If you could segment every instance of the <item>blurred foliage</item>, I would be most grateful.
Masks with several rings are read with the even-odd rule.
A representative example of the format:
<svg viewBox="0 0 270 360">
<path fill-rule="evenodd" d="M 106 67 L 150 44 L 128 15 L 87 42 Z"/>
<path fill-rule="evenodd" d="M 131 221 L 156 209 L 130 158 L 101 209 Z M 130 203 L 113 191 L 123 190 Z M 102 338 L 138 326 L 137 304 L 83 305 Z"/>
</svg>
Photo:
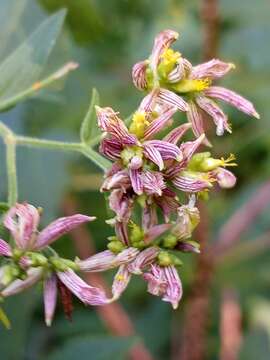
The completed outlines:
<svg viewBox="0 0 270 360">
<path fill-rule="evenodd" d="M 131 84 L 131 64 L 148 56 L 155 33 L 169 27 L 182 33 L 176 47 L 195 64 L 201 61 L 203 38 L 199 0 L 158 0 L 154 2 L 150 0 L 103 0 L 0 0 L 0 61 L 7 57 L 48 15 L 66 7 L 67 15 L 64 27 L 43 71 L 45 76 L 70 59 L 80 63 L 80 68 L 59 84 L 53 86 L 34 98 L 1 115 L 1 120 L 7 123 L 18 133 L 53 139 L 74 141 L 79 139 L 80 124 L 89 106 L 89 99 L 93 87 L 97 88 L 101 96 L 100 105 L 113 107 L 125 117 L 133 111 L 142 95 Z M 211 230 L 214 241 L 220 227 L 240 205 L 245 203 L 263 181 L 270 178 L 270 123 L 267 116 L 270 110 L 268 95 L 270 50 L 268 45 L 270 31 L 269 16 L 269 4 L 267 0 L 257 0 L 255 7 L 252 0 L 220 0 L 220 57 L 236 64 L 236 70 L 221 83 L 237 91 L 254 102 L 261 116 L 261 120 L 254 120 L 231 108 L 226 108 L 233 126 L 233 134 L 220 138 L 212 137 L 216 156 L 232 152 L 237 156 L 239 166 L 235 170 L 239 180 L 236 189 L 213 194 L 209 202 L 210 222 L 213 226 Z M 128 350 L 138 339 L 113 338 L 93 309 L 86 309 L 77 304 L 72 325 L 67 323 L 59 307 L 53 328 L 47 330 L 42 321 L 42 303 L 39 288 L 9 300 L 3 304 L 3 308 L 10 318 L 13 330 L 7 331 L 0 326 L 1 358 L 9 360 L 71 359 L 90 354 L 98 355 L 95 359 L 124 359 Z M 19 190 L 20 200 L 26 200 L 44 208 L 44 225 L 61 213 L 62 200 L 66 193 L 72 192 L 79 201 L 80 211 L 97 216 L 99 220 L 89 225 L 97 250 L 103 249 L 105 237 L 110 234 L 110 228 L 104 225 L 104 220 L 108 217 L 104 197 L 97 191 L 101 180 L 97 174 L 98 170 L 88 160 L 76 155 L 20 148 L 18 154 Z M 222 266 L 216 275 L 211 298 L 211 312 L 208 345 L 208 356 L 210 360 L 218 358 L 219 348 L 219 333 L 220 292 L 223 287 L 230 286 L 238 291 L 244 318 L 244 339 L 241 352 L 241 359 L 269 359 L 270 354 L 269 335 L 270 294 L 269 269 L 270 251 L 266 250 L 255 257 L 243 257 L 238 262 L 237 257 Z M 190 291 L 190 286 L 194 273 L 194 256 L 183 256 L 184 266 L 180 273 L 184 286 L 184 297 L 179 310 L 174 312 L 165 304 L 147 294 L 143 280 L 134 278 L 123 299 L 122 303 L 134 321 L 138 335 L 152 352 L 155 359 L 168 359 L 172 341 L 180 347 L 180 334 L 183 323 L 183 310 Z M 270 206 L 243 235 L 242 241 L 252 241 L 270 229 Z M 55 245 L 65 256 L 74 256 L 74 249 L 70 238 L 64 237 Z M 0 186 L 1 200 L 5 200 L 6 186 L 4 165 L 0 169 L 1 182 Z M 17 70 L 18 76 L 24 74 L 27 68 L 26 62 L 21 71 Z M 1 143 L 0 160 L 4 164 L 3 147 Z M 113 274 L 106 274 L 109 281 Z"/>
</svg>

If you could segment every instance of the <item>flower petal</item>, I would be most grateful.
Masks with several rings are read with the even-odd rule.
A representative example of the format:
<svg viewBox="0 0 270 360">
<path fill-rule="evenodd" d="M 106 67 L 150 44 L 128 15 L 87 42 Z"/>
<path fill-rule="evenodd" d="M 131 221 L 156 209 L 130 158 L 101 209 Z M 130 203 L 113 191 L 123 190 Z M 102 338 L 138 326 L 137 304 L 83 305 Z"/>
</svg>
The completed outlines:
<svg viewBox="0 0 270 360">
<path fill-rule="evenodd" d="M 0 240 L 0 256 L 5 256 L 10 257 L 12 254 L 12 250 L 9 244 L 5 241 L 1 239 Z"/>
<path fill-rule="evenodd" d="M 106 138 L 101 141 L 99 149 L 100 152 L 111 160 L 115 160 L 120 158 L 121 156 L 121 152 L 123 149 L 123 147 L 121 143 L 116 139 L 108 139 Z"/>
<path fill-rule="evenodd" d="M 150 143 L 146 141 L 143 145 L 143 149 L 144 156 L 150 160 L 158 166 L 160 171 L 162 171 L 164 167 L 164 165 L 162 157 L 159 151 L 153 145 L 149 144 Z"/>
<path fill-rule="evenodd" d="M 30 268 L 27 272 L 27 279 L 23 280 L 18 279 L 14 281 L 3 290 L 0 293 L 1 296 L 6 297 L 19 293 L 29 288 L 36 283 L 42 278 L 43 274 L 43 269 L 41 268 Z"/>
<path fill-rule="evenodd" d="M 191 125 L 192 124 L 187 123 L 182 125 L 181 125 L 177 127 L 167 134 L 165 138 L 163 140 L 173 144 L 177 145 L 178 142 L 188 129 L 190 129 Z M 189 110 L 187 113 L 188 116 L 189 112 Z"/>
<path fill-rule="evenodd" d="M 151 140 L 144 142 L 144 146 L 150 146 L 155 148 L 160 154 L 163 160 L 168 160 L 173 159 L 179 161 L 183 160 L 182 159 L 182 155 L 180 149 L 176 145 L 166 141 L 162 140 Z"/>
<path fill-rule="evenodd" d="M 235 175 L 230 171 L 221 167 L 220 167 L 210 173 L 216 179 L 218 183 L 221 188 L 231 188 L 235 186 L 237 180 Z"/>
<path fill-rule="evenodd" d="M 167 104 L 175 107 L 180 111 L 184 111 L 184 112 L 188 111 L 188 105 L 183 98 L 179 96 L 173 92 L 169 90 L 161 88 L 158 96 L 160 100 L 161 100 Z"/>
<path fill-rule="evenodd" d="M 101 289 L 91 286 L 82 280 L 73 270 L 70 269 L 64 272 L 57 272 L 57 275 L 61 282 L 77 297 L 84 303 L 88 305 L 103 305 L 108 304 L 109 300 L 106 296 L 105 292 Z"/>
<path fill-rule="evenodd" d="M 145 232 L 144 239 L 145 244 L 149 244 L 150 243 L 165 232 L 169 230 L 171 228 L 171 224 L 160 224 L 152 227 Z"/>
<path fill-rule="evenodd" d="M 38 210 L 33 206 L 29 204 L 25 203 L 21 204 L 17 203 L 16 205 L 9 210 L 4 219 L 4 225 L 11 233 L 15 241 L 18 248 L 25 250 L 31 250 L 34 245 L 38 225 L 40 220 L 40 216 Z"/>
<path fill-rule="evenodd" d="M 135 260 L 128 265 L 128 271 L 134 274 L 140 275 L 146 267 L 150 266 L 156 258 L 160 250 L 156 247 L 150 247 L 146 249 L 140 252 L 140 253 L 135 259 Z"/>
<path fill-rule="evenodd" d="M 60 218 L 56 220 L 43 229 L 39 234 L 34 248 L 39 250 L 47 246 L 56 240 L 61 236 L 67 233 L 82 224 L 86 222 L 93 221 L 96 217 L 90 217 L 85 215 L 77 214 L 72 216 L 64 217 Z"/>
<path fill-rule="evenodd" d="M 190 101 L 189 104 L 189 110 L 187 113 L 187 117 L 189 122 L 192 126 L 192 129 L 194 134 L 197 138 L 201 135 L 204 134 L 203 115 L 199 108 L 196 105 L 193 101 Z M 206 137 L 204 139 L 204 143 L 205 145 L 210 147 L 212 146 L 211 144 Z"/>
<path fill-rule="evenodd" d="M 212 187 L 212 183 L 206 180 L 193 178 L 179 175 L 172 179 L 172 181 L 175 187 L 184 192 L 193 193 L 199 192 L 207 189 Z"/>
<path fill-rule="evenodd" d="M 145 90 L 147 87 L 146 69 L 147 69 L 149 62 L 147 61 L 142 61 L 135 64 L 132 69 L 132 79 L 134 84 L 137 89 L 141 90 Z"/>
<path fill-rule="evenodd" d="M 111 301 L 114 301 L 118 299 L 125 290 L 127 287 L 131 278 L 131 275 L 128 269 L 127 265 L 121 265 L 114 278 L 112 286 L 112 291 L 113 297 Z"/>
<path fill-rule="evenodd" d="M 165 50 L 169 48 L 172 43 L 178 39 L 179 34 L 176 32 L 172 30 L 168 29 L 161 32 L 155 37 L 154 44 L 152 51 L 152 53 L 150 59 L 150 65 L 153 71 L 156 71 L 156 69 L 159 63 L 160 57 Z"/>
<path fill-rule="evenodd" d="M 209 61 L 198 65 L 192 68 L 190 77 L 193 79 L 197 79 L 210 78 L 210 79 L 223 77 L 227 72 L 236 67 L 231 63 L 226 63 L 220 60 L 216 59 L 213 59 Z"/>
<path fill-rule="evenodd" d="M 197 96 L 196 98 L 196 102 L 199 106 L 202 109 L 212 117 L 217 127 L 216 132 L 217 136 L 221 136 L 224 134 L 224 130 L 227 130 L 228 132 L 232 132 L 229 126 L 227 117 L 224 113 L 214 101 L 204 96 Z"/>
<path fill-rule="evenodd" d="M 176 107 L 168 107 L 170 108 L 166 108 L 165 111 L 161 112 L 159 116 L 154 120 L 151 123 L 147 128 L 145 131 L 144 136 L 144 140 L 146 140 L 152 137 L 160 131 L 164 129 L 165 125 L 166 127 L 168 123 L 169 122 L 176 111 Z"/>
<path fill-rule="evenodd" d="M 44 306 L 45 318 L 45 322 L 47 326 L 51 326 L 55 311 L 57 300 L 57 278 L 55 274 L 51 274 L 50 277 L 46 278 L 44 282 Z"/>
<path fill-rule="evenodd" d="M 130 169 L 129 172 L 131 182 L 132 186 L 132 187 L 134 191 L 137 195 L 141 195 L 143 192 L 143 186 L 140 175 L 140 171 L 137 169 Z"/>
<path fill-rule="evenodd" d="M 134 201 L 130 195 L 126 193 L 124 193 L 122 189 L 116 189 L 111 192 L 111 193 L 109 197 L 109 206 L 116 214 L 117 221 L 127 221 L 130 219 Z"/>
<path fill-rule="evenodd" d="M 169 266 L 164 268 L 164 273 L 167 284 L 166 292 L 162 299 L 164 301 L 170 302 L 172 305 L 173 309 L 177 309 L 179 302 L 181 299 L 183 292 L 182 288 L 182 284 L 177 271 L 175 267 L 173 266 Z"/>
<path fill-rule="evenodd" d="M 239 110 L 247 114 L 255 117 L 259 119 L 260 117 L 256 110 L 255 109 L 252 103 L 243 97 L 233 91 L 230 90 L 219 86 L 212 86 L 207 89 L 204 92 L 206 96 L 211 97 L 222 100 L 235 107 Z"/>
</svg>

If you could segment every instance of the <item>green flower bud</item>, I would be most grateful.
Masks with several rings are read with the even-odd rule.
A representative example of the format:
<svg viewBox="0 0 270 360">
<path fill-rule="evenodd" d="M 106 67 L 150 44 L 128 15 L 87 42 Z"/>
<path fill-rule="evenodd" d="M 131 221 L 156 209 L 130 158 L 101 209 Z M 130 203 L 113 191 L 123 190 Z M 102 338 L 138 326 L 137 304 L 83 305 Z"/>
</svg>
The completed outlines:
<svg viewBox="0 0 270 360">
<path fill-rule="evenodd" d="M 173 262 L 171 256 L 168 252 L 164 251 L 161 251 L 158 256 L 157 261 L 158 259 L 158 264 L 161 266 L 168 266 L 173 264 Z"/>
<path fill-rule="evenodd" d="M 118 254 L 119 253 L 123 250 L 124 250 L 125 246 L 124 245 L 121 241 L 117 240 L 113 240 L 115 241 L 110 241 L 108 245 L 107 246 L 108 249 L 114 253 Z"/>
<path fill-rule="evenodd" d="M 166 236 L 163 241 L 163 246 L 166 248 L 173 249 L 177 243 L 177 237 L 171 234 L 170 234 Z"/>
</svg>

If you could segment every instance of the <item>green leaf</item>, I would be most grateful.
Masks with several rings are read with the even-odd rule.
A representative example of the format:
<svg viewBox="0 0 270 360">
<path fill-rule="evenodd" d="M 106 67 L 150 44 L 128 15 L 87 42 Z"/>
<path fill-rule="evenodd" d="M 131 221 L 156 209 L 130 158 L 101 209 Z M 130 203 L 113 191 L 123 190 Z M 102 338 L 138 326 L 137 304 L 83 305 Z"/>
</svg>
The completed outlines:
<svg viewBox="0 0 270 360">
<path fill-rule="evenodd" d="M 84 155 L 88 158 L 94 163 L 101 169 L 104 171 L 107 171 L 111 166 L 111 162 L 98 153 L 94 150 L 92 148 L 88 147 L 85 146 L 85 147 L 82 151 Z"/>
<path fill-rule="evenodd" d="M 2 308 L 0 306 L 0 322 L 2 322 L 2 323 L 6 329 L 10 329 L 11 327 L 10 321 L 9 320 L 6 314 Z"/>
<path fill-rule="evenodd" d="M 44 21 L 25 41 L 25 42 L 12 52 L 0 65 L 0 110 L 6 109 L 10 106 L 16 104 L 11 100 L 17 97 L 19 101 L 20 94 L 33 85 L 38 80 L 46 62 L 54 46 L 61 29 L 65 16 L 66 12 L 65 10 L 61 10 Z"/>
<path fill-rule="evenodd" d="M 92 139 L 97 136 L 98 132 L 97 122 L 96 117 L 95 106 L 99 104 L 100 98 L 98 93 L 96 89 L 94 88 L 93 87 L 92 94 L 90 105 L 87 113 L 82 123 L 80 133 L 81 141 L 86 144 L 89 145 L 91 144 L 91 139 Z"/>
<path fill-rule="evenodd" d="M 123 360 L 127 358 L 127 354 L 130 349 L 136 342 L 136 338 L 132 337 L 116 337 L 108 336 L 93 338 L 95 337 L 87 337 L 76 338 L 70 341 L 69 341 L 62 347 L 46 357 L 47 360 L 75 360 L 78 356 L 83 359 L 100 360 L 110 360 L 112 359 Z"/>
</svg>

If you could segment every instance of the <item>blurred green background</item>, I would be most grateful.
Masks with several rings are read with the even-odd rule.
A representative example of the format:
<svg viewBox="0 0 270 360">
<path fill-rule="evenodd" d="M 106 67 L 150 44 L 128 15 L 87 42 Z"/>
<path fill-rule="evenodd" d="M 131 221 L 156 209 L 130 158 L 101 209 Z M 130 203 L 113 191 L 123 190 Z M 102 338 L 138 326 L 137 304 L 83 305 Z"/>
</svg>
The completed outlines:
<svg viewBox="0 0 270 360">
<path fill-rule="evenodd" d="M 203 29 L 200 14 L 201 2 L 193 0 L 75 0 L 0 0 L 0 61 L 14 49 L 50 14 L 64 7 L 68 10 L 64 26 L 43 73 L 47 74 L 71 59 L 81 65 L 63 81 L 1 115 L 1 120 L 8 124 L 16 133 L 44 138 L 74 141 L 78 140 L 81 121 L 88 107 L 92 88 L 96 87 L 101 95 L 101 105 L 112 107 L 126 117 L 134 110 L 142 96 L 132 85 L 131 74 L 132 64 L 148 56 L 155 34 L 166 27 L 179 31 L 181 36 L 175 47 L 195 64 L 202 61 Z M 2 360 L 76 359 L 79 354 L 86 359 L 126 359 L 129 347 L 141 338 L 155 359 L 169 359 L 171 351 L 175 346 L 181 347 L 181 334 L 184 325 L 183 316 L 195 270 L 193 255 L 183 256 L 184 265 L 180 273 L 183 282 L 184 296 L 178 311 L 173 311 L 168 304 L 146 293 L 146 286 L 141 279 L 133 279 L 121 302 L 134 322 L 137 333 L 135 338 L 118 338 L 109 333 L 94 308 L 86 308 L 76 303 L 73 322 L 67 323 L 59 306 L 52 329 L 47 329 L 44 324 L 41 292 L 38 288 L 6 301 L 4 308 L 13 323 L 10 332 L 0 326 L 0 352 Z M 239 180 L 235 189 L 212 194 L 208 204 L 213 242 L 220 227 L 238 207 L 244 204 L 270 176 L 270 123 L 268 117 L 270 110 L 269 91 L 270 71 L 270 39 L 269 4 L 268 0 L 258 0 L 255 5 L 251 0 L 221 0 L 219 6 L 220 17 L 219 36 L 219 58 L 236 64 L 236 70 L 225 78 L 222 84 L 238 92 L 255 103 L 262 119 L 254 120 L 231 108 L 225 108 L 233 125 L 233 134 L 217 139 L 213 133 L 214 155 L 235 153 L 239 165 L 235 170 Z M 102 173 L 86 159 L 78 155 L 51 151 L 18 148 L 19 198 L 44 208 L 43 224 L 47 223 L 63 213 L 62 203 L 66 195 L 72 193 L 79 205 L 79 211 L 97 216 L 99 220 L 89 226 L 97 250 L 104 250 L 106 237 L 111 229 L 103 224 L 107 214 L 105 202 L 98 190 Z M 245 253 L 239 250 L 217 270 L 211 295 L 211 310 L 207 340 L 207 359 L 218 359 L 220 346 L 219 326 L 220 322 L 221 292 L 227 288 L 236 290 L 243 317 L 243 339 L 239 359 L 270 359 L 270 283 L 269 270 L 270 252 L 266 246 L 263 250 Z M 241 241 L 250 242 L 270 230 L 270 204 L 243 235 Z M 75 256 L 74 244 L 67 236 L 56 243 L 56 248 L 65 256 Z M 6 192 L 4 148 L 1 143 L 0 152 L 1 200 L 5 200 Z M 113 274 L 106 274 L 109 282 Z"/>
</svg>

